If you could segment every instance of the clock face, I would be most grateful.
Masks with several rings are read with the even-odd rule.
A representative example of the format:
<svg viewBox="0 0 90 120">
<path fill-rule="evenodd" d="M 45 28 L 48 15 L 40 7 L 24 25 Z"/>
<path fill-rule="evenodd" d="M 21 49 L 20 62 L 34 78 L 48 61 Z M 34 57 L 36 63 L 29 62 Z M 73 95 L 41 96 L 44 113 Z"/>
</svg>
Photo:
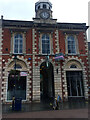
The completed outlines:
<svg viewBox="0 0 90 120">
<path fill-rule="evenodd" d="M 45 12 L 41 12 L 40 16 L 42 17 L 40 18 L 47 19 L 48 19 L 50 15 L 49 14 L 48 12 L 44 11 Z"/>
</svg>

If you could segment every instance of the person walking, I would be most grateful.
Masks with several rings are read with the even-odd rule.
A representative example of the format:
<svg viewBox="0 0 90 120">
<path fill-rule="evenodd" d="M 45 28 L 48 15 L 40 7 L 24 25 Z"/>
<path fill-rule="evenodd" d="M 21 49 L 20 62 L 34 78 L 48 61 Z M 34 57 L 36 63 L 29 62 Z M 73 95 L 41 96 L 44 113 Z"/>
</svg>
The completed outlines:
<svg viewBox="0 0 90 120">
<path fill-rule="evenodd" d="M 53 104 L 53 110 L 57 110 L 57 98 L 55 97 Z"/>
<path fill-rule="evenodd" d="M 58 93 L 57 100 L 57 108 L 60 109 L 60 105 L 62 100 L 61 99 L 60 95 Z"/>
</svg>

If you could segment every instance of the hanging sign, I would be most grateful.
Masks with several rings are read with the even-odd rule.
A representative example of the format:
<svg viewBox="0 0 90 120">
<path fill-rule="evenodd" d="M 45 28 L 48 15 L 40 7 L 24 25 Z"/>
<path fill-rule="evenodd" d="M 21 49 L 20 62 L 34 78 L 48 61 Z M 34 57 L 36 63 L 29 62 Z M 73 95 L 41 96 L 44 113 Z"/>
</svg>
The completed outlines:
<svg viewBox="0 0 90 120">
<path fill-rule="evenodd" d="M 60 54 L 56 54 L 55 57 L 55 61 L 65 60 L 64 59 L 64 54 L 62 53 L 58 53 Z"/>
<path fill-rule="evenodd" d="M 20 72 L 20 76 L 27 76 L 27 73 L 25 72 Z"/>
</svg>

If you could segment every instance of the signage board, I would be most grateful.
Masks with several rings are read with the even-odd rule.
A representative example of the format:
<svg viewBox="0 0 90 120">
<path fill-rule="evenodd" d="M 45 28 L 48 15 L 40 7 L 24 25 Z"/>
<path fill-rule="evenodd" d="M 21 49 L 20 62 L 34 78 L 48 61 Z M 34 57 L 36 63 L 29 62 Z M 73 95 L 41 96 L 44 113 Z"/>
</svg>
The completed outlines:
<svg viewBox="0 0 90 120">
<path fill-rule="evenodd" d="M 20 76 L 27 76 L 27 73 L 25 72 L 20 72 Z"/>
</svg>

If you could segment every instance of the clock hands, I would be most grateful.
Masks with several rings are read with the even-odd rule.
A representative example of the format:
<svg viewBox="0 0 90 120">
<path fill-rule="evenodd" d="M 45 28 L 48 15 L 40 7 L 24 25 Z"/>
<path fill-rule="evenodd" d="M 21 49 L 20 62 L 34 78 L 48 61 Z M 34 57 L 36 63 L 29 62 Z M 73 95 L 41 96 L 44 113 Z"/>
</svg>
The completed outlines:
<svg viewBox="0 0 90 120">
<path fill-rule="evenodd" d="M 41 17 L 44 19 L 50 18 L 49 17 L 49 13 L 45 11 L 41 13 Z"/>
</svg>

